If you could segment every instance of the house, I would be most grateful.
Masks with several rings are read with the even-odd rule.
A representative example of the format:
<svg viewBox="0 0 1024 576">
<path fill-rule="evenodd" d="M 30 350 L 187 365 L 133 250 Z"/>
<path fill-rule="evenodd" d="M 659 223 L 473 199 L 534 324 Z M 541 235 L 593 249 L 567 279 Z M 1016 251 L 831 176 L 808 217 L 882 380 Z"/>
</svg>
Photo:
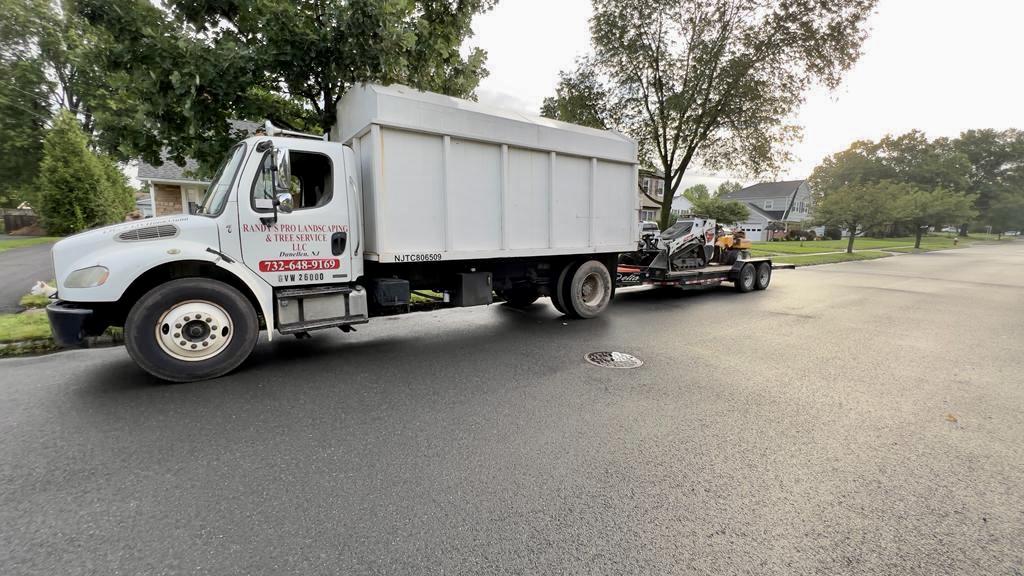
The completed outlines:
<svg viewBox="0 0 1024 576">
<path fill-rule="evenodd" d="M 692 202 L 684 196 L 680 195 L 673 198 L 671 212 L 677 216 L 687 215 L 692 214 L 693 206 Z"/>
<path fill-rule="evenodd" d="M 180 166 L 170 159 L 168 151 L 164 151 L 161 157 L 162 165 L 156 166 L 140 161 L 138 168 L 137 178 L 148 186 L 150 199 L 148 206 L 149 210 L 147 216 L 162 216 L 172 214 L 187 213 L 201 202 L 209 184 L 209 180 L 198 176 L 199 164 L 191 158 L 187 159 L 185 166 Z M 263 126 L 258 123 L 230 119 L 229 124 L 238 137 L 243 138 L 256 133 Z M 137 204 L 138 210 L 143 211 L 144 207 Z"/>
<path fill-rule="evenodd" d="M 155 166 L 145 162 L 139 162 L 137 178 L 148 186 L 150 200 L 150 213 L 155 216 L 184 213 L 189 213 L 189 206 L 199 204 L 205 194 L 209 181 L 195 176 L 199 168 L 196 161 L 188 159 L 185 166 L 178 166 L 174 161 L 170 160 L 165 152 L 162 157 L 163 165 Z"/>
<path fill-rule="evenodd" d="M 655 170 L 639 169 L 638 181 L 640 190 L 638 193 L 640 201 L 639 221 L 657 221 L 660 215 L 661 206 L 659 202 L 653 201 L 650 197 L 656 198 L 660 201 L 663 197 L 665 188 L 664 185 L 664 176 L 663 172 Z"/>
<path fill-rule="evenodd" d="M 747 221 L 739 224 L 739 228 L 745 231 L 748 238 L 754 241 L 762 241 L 785 235 L 786 230 L 795 226 L 800 227 L 802 222 L 810 217 L 812 197 L 810 188 L 806 180 L 760 183 L 722 196 L 723 199 L 739 201 L 747 204 L 750 210 L 750 215 Z"/>
</svg>

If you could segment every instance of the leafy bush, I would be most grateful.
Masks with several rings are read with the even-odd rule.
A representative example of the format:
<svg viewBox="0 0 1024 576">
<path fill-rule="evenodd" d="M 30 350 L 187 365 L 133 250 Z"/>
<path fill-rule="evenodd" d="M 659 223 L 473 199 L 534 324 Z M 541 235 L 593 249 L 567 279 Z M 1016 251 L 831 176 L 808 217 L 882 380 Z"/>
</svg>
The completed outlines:
<svg viewBox="0 0 1024 576">
<path fill-rule="evenodd" d="M 45 227 L 50 234 L 66 235 L 97 226 L 121 221 L 134 205 L 133 193 L 124 176 L 110 157 L 98 155 L 88 148 L 88 139 L 76 119 L 70 112 L 65 111 L 57 116 L 44 142 L 44 153 L 40 168 L 39 187 L 40 201 L 39 210 Z"/>
<path fill-rule="evenodd" d="M 834 226 L 830 226 L 825 228 L 824 237 L 831 240 L 842 240 L 842 232 L 840 228 Z"/>
</svg>

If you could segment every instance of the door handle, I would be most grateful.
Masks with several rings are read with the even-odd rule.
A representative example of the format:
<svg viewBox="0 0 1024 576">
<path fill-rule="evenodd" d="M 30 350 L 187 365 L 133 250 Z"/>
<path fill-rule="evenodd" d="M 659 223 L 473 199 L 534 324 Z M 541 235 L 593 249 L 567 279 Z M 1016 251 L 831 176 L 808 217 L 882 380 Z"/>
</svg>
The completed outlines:
<svg viewBox="0 0 1024 576">
<path fill-rule="evenodd" d="M 332 234 L 331 243 L 332 254 L 337 256 L 344 252 L 347 241 L 347 232 L 336 232 Z"/>
</svg>

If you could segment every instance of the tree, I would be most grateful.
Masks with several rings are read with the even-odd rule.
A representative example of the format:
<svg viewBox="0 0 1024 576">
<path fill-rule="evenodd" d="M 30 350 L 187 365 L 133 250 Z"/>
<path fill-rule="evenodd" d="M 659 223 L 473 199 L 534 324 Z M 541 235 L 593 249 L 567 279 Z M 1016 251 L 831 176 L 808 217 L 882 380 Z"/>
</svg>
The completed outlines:
<svg viewBox="0 0 1024 576">
<path fill-rule="evenodd" d="M 978 196 L 977 207 L 981 213 L 981 220 L 998 228 L 993 221 L 1000 221 L 999 212 L 993 209 L 997 202 L 1003 202 L 1007 194 L 1017 194 L 1024 195 L 1024 132 L 1013 129 L 999 131 L 987 129 L 965 131 L 951 143 L 953 148 L 968 158 L 970 164 L 967 191 Z"/>
<path fill-rule="evenodd" d="M 693 213 L 712 219 L 721 224 L 733 224 L 744 221 L 749 217 L 749 210 L 747 206 L 741 202 L 725 200 L 714 197 L 706 197 L 693 201 Z"/>
<path fill-rule="evenodd" d="M 846 150 L 835 154 L 823 160 L 814 170 L 810 178 L 811 187 L 815 192 L 825 194 L 846 186 L 858 184 L 873 184 L 885 181 L 905 183 L 928 189 L 939 187 L 959 191 L 966 191 L 970 169 L 970 162 L 967 156 L 957 151 L 950 141 L 941 138 L 930 142 L 924 133 L 916 130 L 898 136 L 888 135 L 877 142 L 869 141 L 856 141 Z"/>
<path fill-rule="evenodd" d="M 555 96 L 544 98 L 541 110 L 542 116 L 593 128 L 606 129 L 610 123 L 609 112 L 606 106 L 607 96 L 597 77 L 593 68 L 584 64 L 573 72 L 561 72 Z"/>
<path fill-rule="evenodd" d="M 170 0 L 158 6 L 146 0 L 80 0 L 77 11 L 98 30 L 97 36 L 106 49 L 98 56 L 105 75 L 106 93 L 92 104 L 105 147 L 124 157 L 138 154 L 150 163 L 159 163 L 161 149 L 169 146 L 172 159 L 181 164 L 188 155 L 208 164 L 220 156 L 230 141 L 236 139 L 227 121 L 232 118 L 260 119 L 268 117 L 280 125 L 326 132 L 334 125 L 337 103 L 350 87 L 360 82 L 405 83 L 417 88 L 469 98 L 485 73 L 485 52 L 474 48 L 464 57 L 459 49 L 470 34 L 473 16 L 489 9 L 495 0 L 322 0 L 315 2 L 292 0 L 241 1 Z"/>
<path fill-rule="evenodd" d="M 40 197 L 39 209 L 45 227 L 52 234 L 63 235 L 122 220 L 134 201 L 124 176 L 110 159 L 96 154 L 89 150 L 87 137 L 76 118 L 69 111 L 64 111 L 55 117 L 54 124 L 45 139 L 39 179 Z"/>
<path fill-rule="evenodd" d="M 890 182 L 865 184 L 849 184 L 821 196 L 813 207 L 813 219 L 816 224 L 828 227 L 837 227 L 846 229 L 849 235 L 847 253 L 852 253 L 855 237 L 866 229 L 881 226 L 894 220 L 892 205 L 893 199 Z"/>
<path fill-rule="evenodd" d="M 744 186 L 740 183 L 729 180 L 726 180 L 717 187 L 715 194 L 716 197 L 723 197 L 743 189 Z"/>
<path fill-rule="evenodd" d="M 930 190 L 919 189 L 907 184 L 893 184 L 890 189 L 893 199 L 893 207 L 897 219 L 907 222 L 913 228 L 915 236 L 915 248 L 919 248 L 924 231 L 931 225 L 959 224 L 968 221 L 977 215 L 974 205 L 975 197 L 957 193 L 941 188 Z"/>
<path fill-rule="evenodd" d="M 33 185 L 39 171 L 39 164 L 42 154 L 42 143 L 50 116 L 47 97 L 48 82 L 37 60 L 29 60 L 9 62 L 0 60 L 0 134 L 3 134 L 4 148 L 0 158 L 0 206 L 16 206 L 22 202 L 34 203 Z"/>
<path fill-rule="evenodd" d="M 1001 238 L 1003 233 L 1011 230 L 1020 231 L 1024 230 L 1024 195 L 1020 194 L 1011 194 L 1007 193 L 995 198 L 991 204 L 990 211 L 989 221 Z"/>
<path fill-rule="evenodd" d="M 707 186 L 703 184 L 696 184 L 696 185 L 689 187 L 682 192 L 682 196 L 684 197 L 692 203 L 695 203 L 699 200 L 707 199 L 711 197 L 710 193 Z"/>
<path fill-rule="evenodd" d="M 835 88 L 844 72 L 855 62 L 866 33 L 863 25 L 876 0 L 649 0 L 594 0 L 594 15 L 591 21 L 593 55 L 581 65 L 588 75 L 599 80 L 611 126 L 637 139 L 642 163 L 654 165 L 664 173 L 665 197 L 650 199 L 660 204 L 663 227 L 683 176 L 695 162 L 712 169 L 726 166 L 758 174 L 775 168 L 788 157 L 787 147 L 799 131 L 785 122 L 800 104 L 803 92 L 815 82 Z M 562 82 L 558 98 L 571 98 L 574 84 Z"/>
</svg>

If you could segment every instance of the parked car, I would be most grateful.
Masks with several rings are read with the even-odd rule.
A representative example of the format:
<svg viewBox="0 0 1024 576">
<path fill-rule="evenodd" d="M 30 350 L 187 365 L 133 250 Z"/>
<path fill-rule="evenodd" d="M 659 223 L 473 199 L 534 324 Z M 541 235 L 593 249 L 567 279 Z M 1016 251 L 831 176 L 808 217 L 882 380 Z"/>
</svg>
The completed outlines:
<svg viewBox="0 0 1024 576">
<path fill-rule="evenodd" d="M 656 239 L 660 239 L 661 235 L 661 231 L 656 222 L 650 221 L 642 221 L 640 228 L 640 235 L 641 239 L 645 236 L 649 235 L 653 235 Z"/>
</svg>

